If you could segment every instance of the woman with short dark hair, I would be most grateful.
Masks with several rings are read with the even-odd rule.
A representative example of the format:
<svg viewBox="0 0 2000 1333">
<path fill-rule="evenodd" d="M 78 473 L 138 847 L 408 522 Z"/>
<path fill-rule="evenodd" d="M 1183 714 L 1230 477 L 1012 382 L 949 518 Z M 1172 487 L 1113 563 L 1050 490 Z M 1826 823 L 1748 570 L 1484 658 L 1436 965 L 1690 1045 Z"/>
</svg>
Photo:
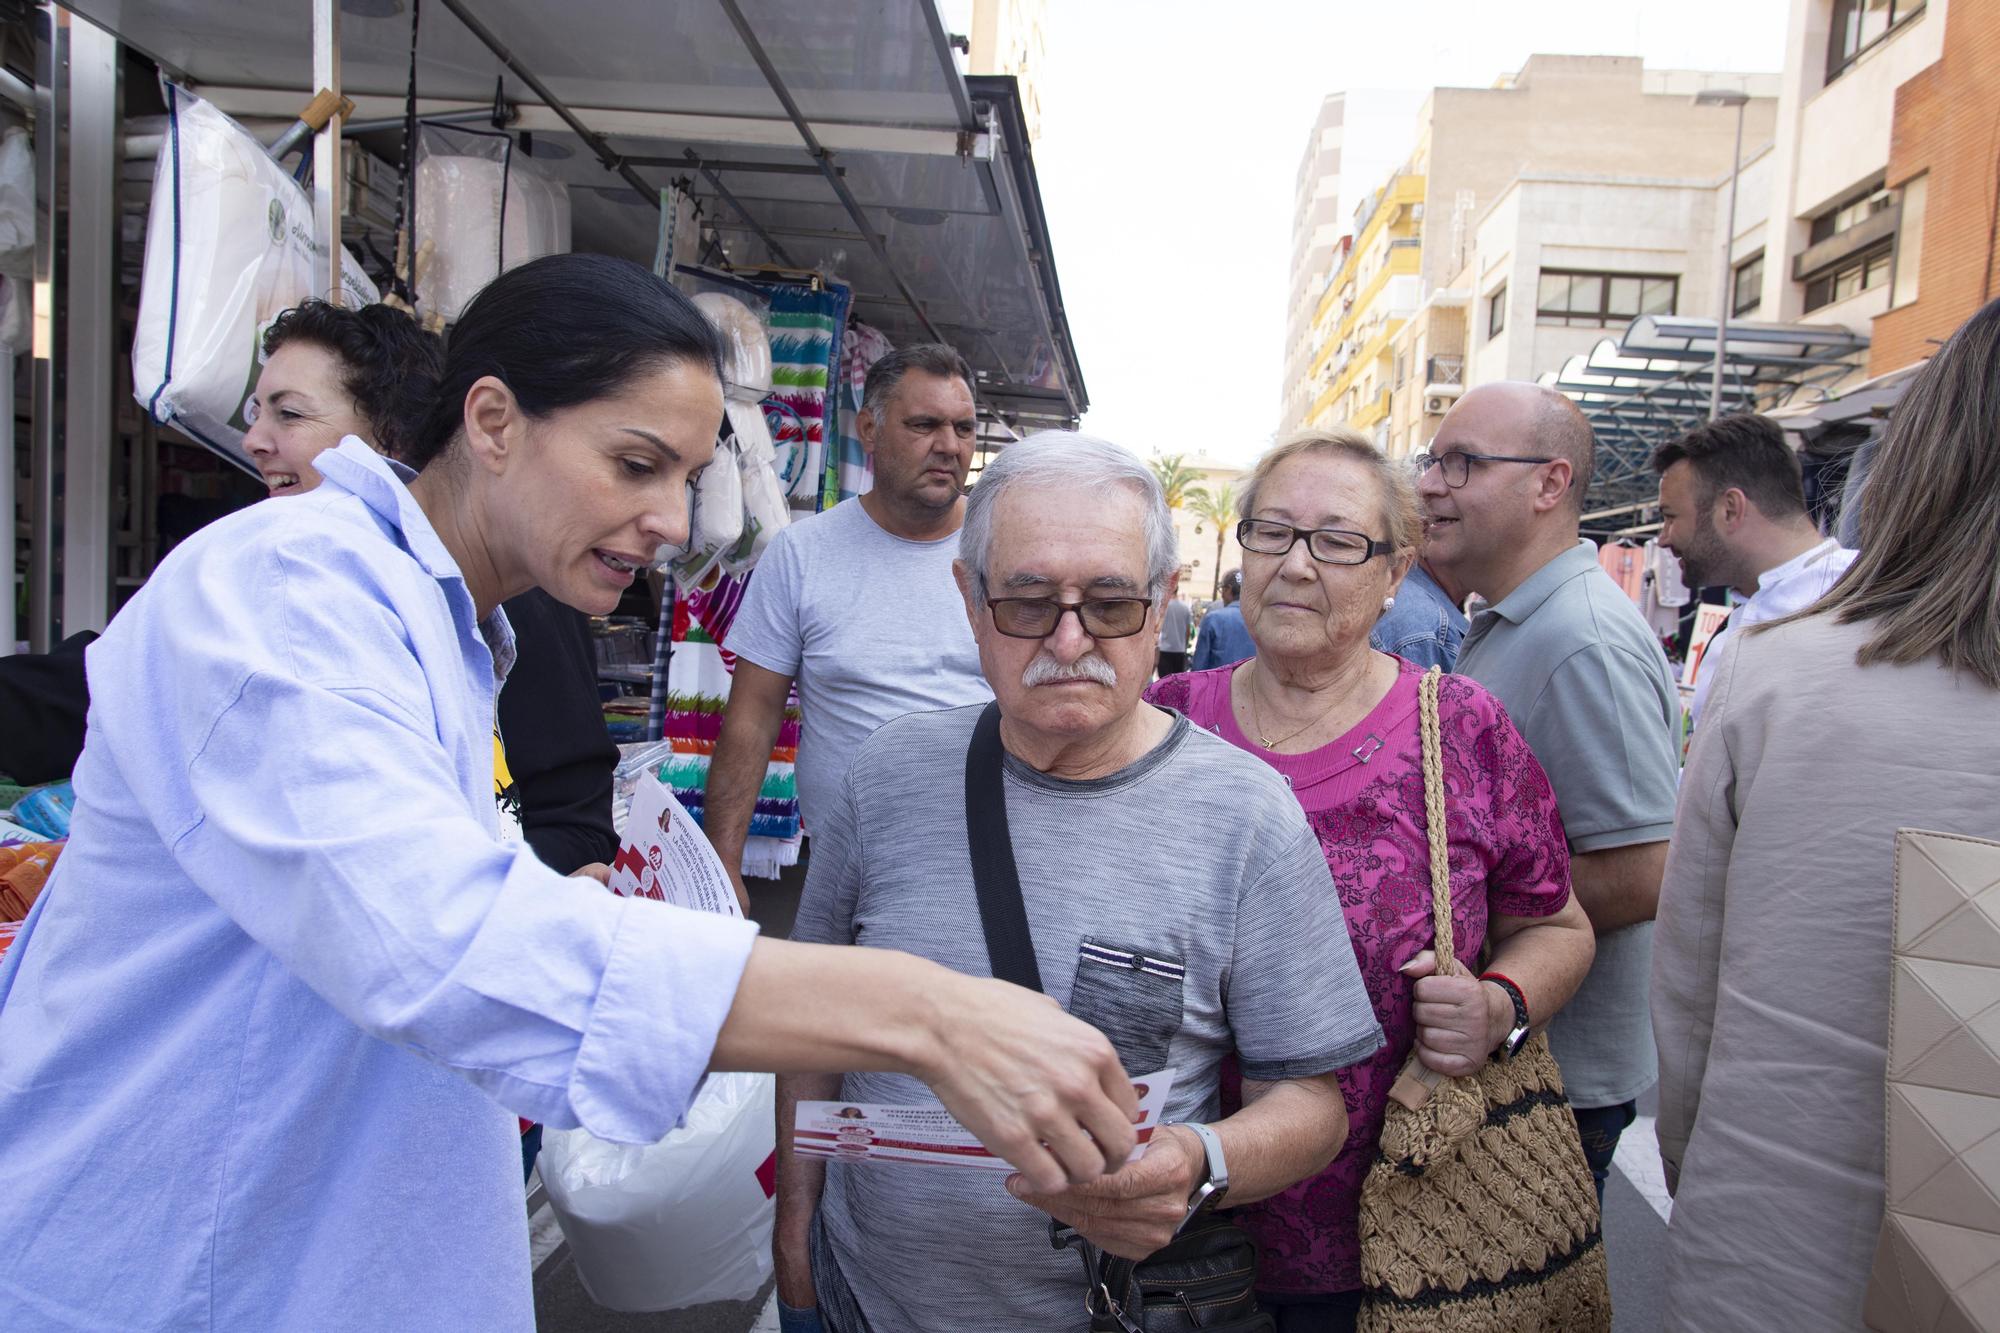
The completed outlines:
<svg viewBox="0 0 2000 1333">
<path fill-rule="evenodd" d="M 388 456 L 406 461 L 436 396 L 441 362 L 440 341 L 403 312 L 380 304 L 351 309 L 312 299 L 279 315 L 262 339 L 265 362 L 246 412 L 251 421 L 242 445 L 276 496 L 301 494 L 319 484 L 311 460 L 349 435 L 360 437 Z"/>
<path fill-rule="evenodd" d="M 748 922 L 625 897 L 556 873 L 499 835 L 493 792 L 492 707 L 514 649 L 501 602 L 538 585 L 582 611 L 608 612 L 656 548 L 686 539 L 688 478 L 711 460 L 723 410 L 716 335 L 692 303 L 641 267 L 597 256 L 557 255 L 510 270 L 468 305 L 446 351 L 440 400 L 417 444 L 430 463 L 410 484 L 355 438 L 313 459 L 323 482 L 306 497 L 231 514 L 178 547 L 90 651 L 93 704 L 68 849 L 0 970 L 0 1291 L 15 1323 L 68 1327 L 533 1329 L 515 1114 L 624 1143 L 652 1143 L 676 1126 L 706 1069 L 903 1070 L 924 1079 L 965 1125 L 1047 1191 L 1096 1178 L 1131 1153 L 1135 1099 L 1109 1042 L 1038 995 L 897 954 L 762 941 Z"/>
</svg>

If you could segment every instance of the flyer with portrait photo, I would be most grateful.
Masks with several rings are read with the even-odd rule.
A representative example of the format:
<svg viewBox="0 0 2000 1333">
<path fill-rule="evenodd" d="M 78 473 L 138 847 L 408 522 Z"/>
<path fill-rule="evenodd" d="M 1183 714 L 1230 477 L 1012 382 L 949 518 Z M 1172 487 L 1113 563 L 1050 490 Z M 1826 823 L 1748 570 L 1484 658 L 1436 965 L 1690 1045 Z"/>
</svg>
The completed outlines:
<svg viewBox="0 0 2000 1333">
<path fill-rule="evenodd" d="M 903 1106 L 808 1100 L 796 1106 L 793 1146 L 795 1154 L 842 1162 L 911 1163 L 1012 1172 L 1016 1168 L 984 1147 L 939 1104 Z M 1139 1111 L 1134 1121 L 1138 1142 L 1128 1160 L 1138 1160 L 1159 1123 L 1176 1074 L 1171 1069 L 1133 1078 L 1133 1087 L 1139 1098 Z"/>
</svg>

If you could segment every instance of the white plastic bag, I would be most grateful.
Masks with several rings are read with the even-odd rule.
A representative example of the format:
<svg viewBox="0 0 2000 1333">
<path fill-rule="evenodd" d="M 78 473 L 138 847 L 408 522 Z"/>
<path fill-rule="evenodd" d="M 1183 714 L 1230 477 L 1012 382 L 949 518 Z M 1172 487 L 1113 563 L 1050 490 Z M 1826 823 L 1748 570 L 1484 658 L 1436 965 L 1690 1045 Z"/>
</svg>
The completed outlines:
<svg viewBox="0 0 2000 1333">
<path fill-rule="evenodd" d="M 685 1124 L 657 1144 L 638 1146 L 610 1144 L 579 1130 L 544 1130 L 540 1174 L 586 1290 L 600 1304 L 619 1311 L 652 1312 L 755 1297 L 772 1275 L 771 1245 L 774 1214 L 774 1078 L 767 1074 L 710 1074 L 688 1110 Z"/>
<path fill-rule="evenodd" d="M 133 356 L 134 397 L 153 417 L 248 465 L 240 443 L 247 426 L 243 412 L 262 366 L 261 338 L 278 315 L 308 298 L 325 251 L 316 239 L 311 200 L 253 136 L 202 98 L 168 85 L 170 116 L 155 171 Z M 357 308 L 380 299 L 376 288 L 349 253 L 342 252 L 342 284 L 344 304 Z"/>
<path fill-rule="evenodd" d="M 421 260 L 417 294 L 420 314 L 455 321 L 473 297 L 501 273 L 548 254 L 569 252 L 571 244 L 571 207 L 566 185 L 552 178 L 529 156 L 516 151 L 512 135 L 425 124 L 421 127 L 415 189 L 416 209 L 415 234 Z"/>
</svg>

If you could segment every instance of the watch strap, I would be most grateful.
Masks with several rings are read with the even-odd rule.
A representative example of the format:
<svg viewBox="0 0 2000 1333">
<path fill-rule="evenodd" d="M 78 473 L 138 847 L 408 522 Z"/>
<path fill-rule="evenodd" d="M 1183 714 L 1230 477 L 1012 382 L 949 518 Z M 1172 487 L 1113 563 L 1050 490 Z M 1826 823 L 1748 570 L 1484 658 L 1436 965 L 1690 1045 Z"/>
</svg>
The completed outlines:
<svg viewBox="0 0 2000 1333">
<path fill-rule="evenodd" d="M 1229 1174 L 1220 1138 L 1210 1126 L 1196 1122 L 1174 1122 L 1194 1133 L 1203 1145 L 1206 1161 L 1206 1177 L 1198 1184 L 1190 1199 L 1188 1213 L 1181 1224 L 1183 1228 L 1200 1213 L 1208 1209 L 1220 1206 L 1229 1188 Z"/>
<path fill-rule="evenodd" d="M 1518 1051 L 1527 1038 L 1531 1025 L 1529 1012 L 1524 993 L 1518 985 L 1503 974 L 1490 971 L 1480 974 L 1479 980 L 1499 985 L 1509 998 L 1513 1012 L 1513 1025 L 1501 1044 L 1501 1049 L 1510 1057 Z"/>
</svg>

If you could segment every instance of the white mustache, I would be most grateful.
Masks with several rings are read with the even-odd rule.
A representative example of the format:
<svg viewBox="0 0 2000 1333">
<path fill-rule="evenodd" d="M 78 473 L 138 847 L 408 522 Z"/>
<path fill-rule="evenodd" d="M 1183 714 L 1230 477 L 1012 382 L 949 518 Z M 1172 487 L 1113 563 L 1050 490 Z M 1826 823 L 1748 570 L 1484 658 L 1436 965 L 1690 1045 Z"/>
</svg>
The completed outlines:
<svg viewBox="0 0 2000 1333">
<path fill-rule="evenodd" d="M 1033 659 L 1023 673 L 1022 684 L 1030 688 L 1071 681 L 1087 681 L 1114 688 L 1118 682 L 1117 673 L 1110 663 L 1094 651 L 1072 663 L 1062 663 L 1045 649 Z"/>
</svg>

